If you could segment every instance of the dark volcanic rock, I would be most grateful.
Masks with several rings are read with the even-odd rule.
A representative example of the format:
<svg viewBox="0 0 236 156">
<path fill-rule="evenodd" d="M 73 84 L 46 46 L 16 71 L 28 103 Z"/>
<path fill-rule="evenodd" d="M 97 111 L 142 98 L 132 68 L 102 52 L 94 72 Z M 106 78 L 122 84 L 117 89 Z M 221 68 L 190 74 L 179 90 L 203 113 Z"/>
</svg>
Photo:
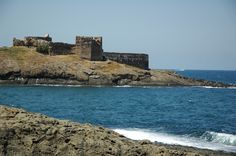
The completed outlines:
<svg viewBox="0 0 236 156">
<path fill-rule="evenodd" d="M 59 120 L 39 114 L 27 112 L 21 109 L 12 108 L 0 105 L 0 155 L 12 156 L 17 155 L 21 156 L 46 155 L 50 156 L 54 155 L 73 156 L 77 155 L 94 156 L 111 155 L 120 156 L 124 156 L 128 155 L 133 156 L 146 156 L 169 155 L 175 156 L 190 155 L 229 155 L 233 153 L 226 153 L 214 151 L 178 146 L 170 146 L 158 144 L 152 144 L 149 140 L 135 141 L 128 139 L 121 135 L 108 129 L 88 124 L 81 124 L 63 120 Z"/>
</svg>

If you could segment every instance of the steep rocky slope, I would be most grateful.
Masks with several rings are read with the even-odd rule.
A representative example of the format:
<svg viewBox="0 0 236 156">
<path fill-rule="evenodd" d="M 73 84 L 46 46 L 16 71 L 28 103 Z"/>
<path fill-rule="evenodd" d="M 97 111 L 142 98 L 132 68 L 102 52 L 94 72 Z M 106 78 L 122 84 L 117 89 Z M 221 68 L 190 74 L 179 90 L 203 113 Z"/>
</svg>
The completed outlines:
<svg viewBox="0 0 236 156">
<path fill-rule="evenodd" d="M 45 55 L 38 53 L 32 48 L 20 47 L 12 47 L 8 48 L 0 48 L 0 84 L 47 84 L 55 84 L 88 85 L 143 85 L 166 86 L 176 85 L 185 86 L 205 86 L 226 87 L 230 85 L 219 83 L 201 80 L 195 80 L 188 78 L 182 76 L 170 71 L 150 70 L 144 70 L 123 64 L 120 64 L 109 60 L 107 61 L 91 61 L 80 59 L 79 55 L 63 55 L 51 56 Z"/>
<path fill-rule="evenodd" d="M 45 156 L 48 155 L 52 156 L 53 155 L 73 156 L 77 155 L 90 156 L 107 156 L 111 155 L 122 156 L 153 156 L 164 155 L 181 156 L 190 155 L 194 156 L 205 155 L 213 155 L 218 156 L 229 155 L 233 155 L 233 153 L 225 153 L 217 151 L 203 150 L 188 147 L 176 146 L 170 146 L 158 144 L 153 144 L 147 140 L 137 141 L 131 140 L 111 130 L 102 127 L 94 126 L 87 124 L 81 124 L 63 120 L 59 120 L 39 114 L 26 112 L 25 110 L 0 105 L 0 155 L 7 156 L 12 156 L 16 155 L 18 156 L 41 155 Z"/>
</svg>

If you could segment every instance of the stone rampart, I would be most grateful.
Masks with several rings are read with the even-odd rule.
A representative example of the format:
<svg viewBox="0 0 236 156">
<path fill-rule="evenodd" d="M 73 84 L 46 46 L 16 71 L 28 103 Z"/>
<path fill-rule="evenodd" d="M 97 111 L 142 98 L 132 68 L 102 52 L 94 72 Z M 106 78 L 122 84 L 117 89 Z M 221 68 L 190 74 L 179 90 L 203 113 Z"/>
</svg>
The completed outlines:
<svg viewBox="0 0 236 156">
<path fill-rule="evenodd" d="M 104 59 L 108 59 L 121 63 L 137 67 L 143 69 L 149 69 L 149 61 L 148 56 L 147 54 L 131 53 L 125 53 L 107 52 L 103 52 L 102 43 L 102 37 L 75 36 L 77 37 L 76 38 L 75 44 L 71 44 L 60 42 L 52 42 L 52 38 L 47 35 L 44 37 L 38 37 L 30 36 L 26 37 L 22 40 L 21 40 L 14 38 L 13 41 L 13 46 L 20 46 L 35 47 L 37 51 L 44 54 L 55 55 L 77 54 L 82 58 L 85 59 L 92 61 L 103 61 Z"/>
<path fill-rule="evenodd" d="M 102 37 L 92 37 L 80 36 L 76 36 L 76 53 L 78 53 L 79 54 L 81 58 L 87 59 L 93 61 L 101 61 L 103 58 L 102 40 Z"/>
<path fill-rule="evenodd" d="M 13 46 L 22 46 L 33 47 L 37 47 L 43 43 L 45 43 L 50 44 L 48 43 L 52 42 L 52 38 L 48 36 L 46 37 L 41 37 L 35 36 L 37 37 L 32 36 L 28 36 L 26 37 L 22 40 L 14 38 L 13 39 Z"/>
<path fill-rule="evenodd" d="M 71 44 L 60 42 L 52 42 L 50 45 L 50 55 L 62 55 L 73 54 L 74 52 L 75 44 Z"/>
<path fill-rule="evenodd" d="M 105 58 L 110 60 L 125 64 L 137 67 L 143 69 L 149 69 L 149 62 L 148 55 L 146 54 L 141 54 L 137 53 L 139 54 L 133 53 L 124 53 L 108 52 L 104 52 L 103 54 Z"/>
<path fill-rule="evenodd" d="M 52 38 L 48 36 L 44 37 L 40 36 L 27 36 L 26 35 L 25 40 L 44 40 L 50 42 L 52 42 Z"/>
</svg>

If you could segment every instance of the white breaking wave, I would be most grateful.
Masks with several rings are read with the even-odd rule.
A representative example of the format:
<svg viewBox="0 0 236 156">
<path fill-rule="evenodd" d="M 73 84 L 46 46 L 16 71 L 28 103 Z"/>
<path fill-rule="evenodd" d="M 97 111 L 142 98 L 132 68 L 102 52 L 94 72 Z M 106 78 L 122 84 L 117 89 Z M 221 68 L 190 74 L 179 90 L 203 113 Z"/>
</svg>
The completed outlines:
<svg viewBox="0 0 236 156">
<path fill-rule="evenodd" d="M 208 141 L 218 143 L 223 143 L 223 144 L 236 146 L 236 135 L 229 134 L 223 133 L 219 133 L 207 131 L 207 132 L 204 133 L 200 138 L 205 140 Z"/>
<path fill-rule="evenodd" d="M 35 84 L 32 86 L 42 86 L 55 87 L 82 87 L 82 85 L 73 85 L 59 84 Z"/>
<path fill-rule="evenodd" d="M 230 89 L 236 89 L 236 87 L 227 87 Z"/>
<path fill-rule="evenodd" d="M 192 86 L 195 87 L 203 88 L 210 89 L 236 89 L 236 87 L 219 87 L 205 86 Z"/>
<path fill-rule="evenodd" d="M 186 135 L 175 135 L 159 132 L 155 132 L 145 129 L 141 129 L 133 128 L 131 129 L 113 129 L 114 131 L 123 135 L 128 138 L 135 140 L 140 140 L 147 139 L 153 142 L 161 142 L 159 143 L 178 145 L 195 147 L 205 149 L 217 150 L 221 150 L 229 152 L 236 152 L 236 145 L 235 147 L 236 136 L 234 135 L 221 133 L 209 132 L 204 133 L 200 138 L 191 137 Z M 212 133 L 214 139 L 210 140 L 205 138 L 204 136 L 208 136 L 205 134 L 207 133 L 209 137 Z M 226 142 L 228 143 L 233 143 L 231 144 L 226 144 Z"/>
<path fill-rule="evenodd" d="M 206 86 L 202 86 L 202 88 L 212 89 L 213 88 L 225 88 L 223 87 L 218 87 Z"/>
<path fill-rule="evenodd" d="M 122 87 L 126 88 L 130 87 L 134 87 L 136 86 L 126 85 L 117 85 L 112 87 L 122 88 Z"/>
<path fill-rule="evenodd" d="M 107 86 L 99 85 L 75 85 L 61 84 L 34 84 L 31 86 L 40 86 L 55 87 L 98 87 L 98 88 L 102 87 L 106 87 Z"/>
</svg>

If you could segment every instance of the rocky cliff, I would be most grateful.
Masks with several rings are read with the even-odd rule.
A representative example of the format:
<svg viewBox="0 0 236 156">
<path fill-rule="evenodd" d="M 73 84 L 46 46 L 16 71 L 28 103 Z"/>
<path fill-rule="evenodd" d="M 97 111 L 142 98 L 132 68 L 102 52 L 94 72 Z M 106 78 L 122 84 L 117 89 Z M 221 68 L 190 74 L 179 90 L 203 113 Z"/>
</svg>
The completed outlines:
<svg viewBox="0 0 236 156">
<path fill-rule="evenodd" d="M 139 85 L 151 86 L 203 86 L 224 87 L 231 86 L 222 83 L 210 82 L 212 81 L 196 80 L 187 78 L 170 71 L 148 70 L 142 70 L 142 69 L 119 63 L 108 60 L 106 61 L 90 61 L 82 59 L 77 55 L 58 55 L 54 56 L 44 55 L 37 52 L 33 48 L 21 47 L 11 47 L 9 48 L 0 48 L 0 84 L 54 84 L 87 85 L 134 85 L 141 86 Z"/>
<path fill-rule="evenodd" d="M 50 156 L 54 155 L 73 156 L 77 155 L 86 156 L 107 156 L 111 155 L 118 156 L 150 156 L 167 155 L 178 156 L 193 155 L 191 156 L 210 155 L 220 156 L 227 155 L 233 155 L 233 153 L 226 153 L 217 151 L 203 150 L 187 147 L 175 146 L 171 146 L 159 144 L 152 144 L 149 140 L 136 141 L 128 139 L 121 135 L 111 130 L 102 127 L 94 126 L 87 124 L 81 124 L 63 120 L 59 120 L 39 114 L 26 112 L 25 110 L 0 105 L 0 155 L 5 156 L 26 156 L 37 155 Z"/>
</svg>

